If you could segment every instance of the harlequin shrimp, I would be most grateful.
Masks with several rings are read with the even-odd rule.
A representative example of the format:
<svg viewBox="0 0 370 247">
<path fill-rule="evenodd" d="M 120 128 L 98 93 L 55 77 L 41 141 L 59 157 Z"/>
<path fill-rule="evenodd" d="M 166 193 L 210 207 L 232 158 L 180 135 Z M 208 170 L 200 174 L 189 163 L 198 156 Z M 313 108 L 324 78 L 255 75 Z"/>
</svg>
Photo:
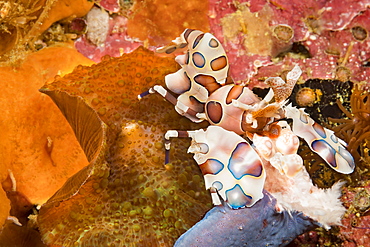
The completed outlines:
<svg viewBox="0 0 370 247">
<path fill-rule="evenodd" d="M 178 72 L 165 76 L 165 82 L 168 89 L 180 96 L 176 98 L 160 85 L 156 85 L 148 91 L 138 96 L 139 99 L 148 94 L 156 92 L 163 96 L 175 106 L 176 111 L 180 114 L 185 116 L 195 122 L 200 122 L 204 119 L 199 119 L 196 114 L 203 111 L 205 103 L 211 93 L 226 83 L 228 71 L 229 67 L 225 50 L 221 44 L 212 34 L 190 29 L 186 29 L 174 42 L 176 45 L 159 49 L 160 52 L 172 53 L 178 48 L 188 46 L 188 50 L 186 54 L 177 56 L 175 60 L 183 67 Z"/>
<path fill-rule="evenodd" d="M 290 104 L 285 107 L 285 113 L 287 118 L 293 119 L 293 132 L 298 136 L 304 139 L 312 150 L 323 158 L 329 166 L 338 172 L 346 174 L 352 173 L 355 167 L 354 159 L 345 147 L 346 143 L 342 140 L 336 137 L 333 131 L 330 130 L 323 127 L 317 123 L 305 113 L 303 108 L 298 109 Z"/>
<path fill-rule="evenodd" d="M 212 200 L 214 205 L 222 205 L 219 196 L 231 207 L 235 209 L 253 205 L 257 201 L 263 197 L 262 192 L 266 175 L 262 165 L 262 161 L 257 153 L 247 141 L 233 132 L 229 131 L 217 126 L 210 126 L 205 130 L 202 129 L 193 131 L 179 131 L 171 130 L 166 133 L 165 138 L 167 140 L 172 137 L 188 137 L 192 138 L 192 143 L 189 148 L 188 152 L 194 153 L 194 159 L 199 165 L 204 177 L 206 189 L 210 189 Z"/>
<path fill-rule="evenodd" d="M 251 206 L 261 197 L 265 177 L 261 158 L 269 162 L 281 173 L 289 177 L 293 176 L 302 169 L 303 163 L 302 158 L 296 153 L 299 145 L 299 141 L 297 135 L 305 140 L 313 151 L 317 153 L 335 170 L 342 173 L 351 173 L 354 168 L 353 158 L 345 148 L 345 143 L 335 137 L 333 133 L 316 123 L 302 110 L 287 106 L 287 100 L 302 72 L 299 66 L 295 66 L 286 76 L 286 81 L 279 77 L 270 77 L 265 81 L 270 87 L 269 93 L 261 100 L 248 88 L 240 85 L 230 84 L 228 77 L 229 66 L 226 54 L 221 44 L 212 34 L 194 30 L 186 29 L 178 38 L 173 41 L 175 45 L 160 48 L 160 52 L 171 53 L 180 48 L 188 47 L 186 54 L 177 56 L 176 61 L 183 67 L 178 71 L 165 77 L 166 86 L 173 93 L 180 94 L 177 98 L 160 85 L 156 85 L 138 96 L 139 99 L 151 93 L 157 93 L 174 105 L 177 112 L 195 122 L 206 120 L 211 124 L 206 130 L 190 131 L 168 131 L 166 135 L 166 163 L 168 162 L 169 138 L 174 137 L 190 137 L 193 141 L 189 151 L 195 153 L 194 158 L 202 170 L 206 183 L 206 187 L 211 190 L 213 203 L 219 205 L 218 194 L 233 208 L 240 208 L 246 206 Z M 293 120 L 293 132 L 287 122 L 283 118 L 289 118 Z M 244 139 L 240 135 L 245 134 L 249 140 L 253 142 L 253 147 Z M 230 170 L 231 163 L 234 168 Z"/>
</svg>

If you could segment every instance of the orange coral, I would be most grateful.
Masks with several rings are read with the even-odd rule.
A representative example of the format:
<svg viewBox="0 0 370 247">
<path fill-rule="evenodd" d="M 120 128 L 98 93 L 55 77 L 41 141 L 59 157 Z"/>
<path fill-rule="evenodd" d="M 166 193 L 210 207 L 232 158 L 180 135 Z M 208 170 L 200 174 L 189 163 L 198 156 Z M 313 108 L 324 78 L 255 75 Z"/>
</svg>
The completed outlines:
<svg viewBox="0 0 370 247">
<path fill-rule="evenodd" d="M 0 67 L 0 81 L 3 86 L 0 106 L 3 110 L 0 125 L 0 147 L 2 151 L 0 156 L 2 161 L 0 173 L 0 181 L 3 182 L 8 176 L 10 170 L 14 175 L 17 191 L 23 194 L 34 204 L 42 204 L 73 174 L 88 164 L 74 136 L 70 127 L 51 100 L 38 92 L 38 88 L 46 82 L 51 80 L 57 73 L 69 72 L 78 64 L 92 64 L 92 62 L 80 54 L 73 48 L 66 46 L 47 48 L 28 56 L 20 68 L 8 67 Z M 9 214 L 8 200 L 1 200 L 1 220 Z M 70 152 L 71 156 L 66 158 L 65 154 Z"/>
<path fill-rule="evenodd" d="M 163 84 L 164 76 L 179 69 L 172 59 L 158 57 L 141 47 L 136 50 L 119 58 L 105 57 L 101 63 L 89 67 L 79 66 L 70 74 L 58 79 L 53 83 L 44 86 L 41 90 L 53 98 L 72 126 L 88 158 L 91 162 L 87 169 L 83 169 L 68 181 L 41 209 L 38 218 L 39 227 L 44 241 L 49 244 L 66 246 L 74 244 L 92 246 L 124 245 L 129 244 L 139 246 L 170 246 L 187 229 L 197 222 L 209 207 L 205 205 L 210 199 L 202 181 L 200 172 L 192 158 L 186 151 L 189 144 L 188 140 L 174 140 L 171 158 L 172 163 L 165 166 L 164 161 L 163 135 L 166 130 L 175 128 L 188 129 L 195 126 L 177 114 L 170 104 L 157 95 L 151 95 L 138 102 L 137 95 L 155 84 Z"/>
<path fill-rule="evenodd" d="M 3 224 L 6 220 L 9 215 L 10 207 L 10 202 L 8 198 L 7 197 L 6 193 L 1 188 L 0 191 L 0 201 L 1 199 L 0 208 L 0 225 L 1 223 L 0 231 L 1 229 Z M 3 169 L 0 171 L 3 172 Z"/>
<path fill-rule="evenodd" d="M 38 32 L 34 34 L 32 33 L 27 34 L 35 37 L 39 33 L 43 32 L 48 28 L 55 22 L 63 19 L 68 17 L 73 18 L 85 16 L 93 6 L 95 2 L 88 0 L 54 0 L 49 3 L 50 5 L 46 5 L 43 10 L 43 12 L 40 16 L 38 20 L 40 27 L 35 26 L 34 28 Z"/>
<path fill-rule="evenodd" d="M 208 12 L 208 1 L 172 0 L 139 0 L 134 3 L 132 10 L 132 14 L 129 16 L 128 27 L 127 31 L 130 36 L 138 38 L 144 41 L 148 40 L 151 45 L 161 45 L 170 43 L 170 41 L 176 37 L 172 35 L 181 33 L 186 28 L 198 29 L 207 32 L 209 31 Z"/>
</svg>

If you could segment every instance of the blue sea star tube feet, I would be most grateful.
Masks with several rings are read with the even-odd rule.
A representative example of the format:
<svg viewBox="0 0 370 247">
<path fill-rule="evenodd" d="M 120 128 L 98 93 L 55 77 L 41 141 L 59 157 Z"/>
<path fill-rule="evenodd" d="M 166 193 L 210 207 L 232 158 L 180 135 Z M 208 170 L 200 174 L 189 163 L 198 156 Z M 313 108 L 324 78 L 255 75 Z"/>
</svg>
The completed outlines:
<svg viewBox="0 0 370 247">
<path fill-rule="evenodd" d="M 196 224 L 179 238 L 173 247 L 191 246 L 204 247 L 210 247 L 215 246 L 220 247 L 225 246 L 286 246 L 299 235 L 305 232 L 322 225 L 300 212 L 294 211 L 280 210 L 276 200 L 271 194 L 264 190 L 264 197 L 252 207 L 235 210 L 231 209 L 226 203 L 216 206 L 207 213 L 201 221 Z"/>
</svg>

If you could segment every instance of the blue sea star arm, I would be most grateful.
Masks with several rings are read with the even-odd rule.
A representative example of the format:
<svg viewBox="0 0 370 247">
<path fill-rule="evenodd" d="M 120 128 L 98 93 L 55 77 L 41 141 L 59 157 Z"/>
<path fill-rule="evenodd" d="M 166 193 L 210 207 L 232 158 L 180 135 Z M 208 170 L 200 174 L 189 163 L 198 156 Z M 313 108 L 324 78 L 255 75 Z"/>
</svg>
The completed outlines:
<svg viewBox="0 0 370 247">
<path fill-rule="evenodd" d="M 228 246 L 285 246 L 301 234 L 321 225 L 300 212 L 283 210 L 278 213 L 276 199 L 266 191 L 264 191 L 264 197 L 252 207 L 233 210 L 224 203 L 220 206 L 216 206 L 207 213 L 203 219 L 182 235 L 175 244 L 174 247 L 190 246 L 205 247 L 210 247 L 215 246 L 219 247 Z"/>
</svg>

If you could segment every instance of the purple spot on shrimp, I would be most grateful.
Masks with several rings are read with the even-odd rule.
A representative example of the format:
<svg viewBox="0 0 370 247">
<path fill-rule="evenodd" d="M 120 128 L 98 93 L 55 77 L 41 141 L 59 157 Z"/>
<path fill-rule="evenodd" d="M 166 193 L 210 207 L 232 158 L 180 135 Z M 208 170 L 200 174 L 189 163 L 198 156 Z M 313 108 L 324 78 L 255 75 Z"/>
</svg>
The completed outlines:
<svg viewBox="0 0 370 247">
<path fill-rule="evenodd" d="M 313 128 L 316 132 L 317 133 L 323 138 L 327 138 L 326 137 L 325 129 L 319 124 L 315 122 L 312 127 L 313 127 Z"/>
<path fill-rule="evenodd" d="M 184 37 L 187 42 L 188 42 L 188 38 L 190 34 L 190 33 L 194 31 L 194 29 L 186 29 L 186 31 L 184 33 Z"/>
<path fill-rule="evenodd" d="M 209 119 L 213 124 L 218 124 L 222 120 L 223 112 L 222 106 L 219 102 L 213 101 L 209 101 L 206 105 L 206 112 Z"/>
<path fill-rule="evenodd" d="M 246 175 L 252 176 L 257 178 L 261 176 L 263 167 L 260 158 L 256 152 L 249 144 L 245 142 L 240 142 L 236 147 L 232 153 L 229 162 L 228 167 L 230 171 L 236 179 L 240 179 Z"/>
<path fill-rule="evenodd" d="M 185 64 L 189 64 L 189 51 L 188 51 L 185 56 Z"/>
<path fill-rule="evenodd" d="M 330 137 L 330 138 L 334 143 L 338 143 L 338 139 L 333 133 Z"/>
<path fill-rule="evenodd" d="M 195 52 L 194 54 L 193 52 L 192 58 L 193 62 L 196 67 L 200 68 L 204 67 L 205 63 L 205 59 L 203 55 L 201 53 L 197 52 Z"/>
<path fill-rule="evenodd" d="M 216 188 L 218 191 L 222 190 L 223 186 L 224 185 L 220 182 L 218 181 L 216 181 L 212 183 L 212 187 Z"/>
<path fill-rule="evenodd" d="M 226 56 L 220 56 L 220 57 L 213 59 L 210 64 L 213 71 L 217 71 L 222 69 L 226 67 L 228 63 L 227 60 Z"/>
<path fill-rule="evenodd" d="M 244 88 L 244 87 L 237 85 L 234 86 L 230 89 L 228 94 L 227 95 L 226 100 L 226 104 L 231 104 L 233 99 L 237 99 L 242 95 Z"/>
<path fill-rule="evenodd" d="M 305 114 L 301 113 L 300 115 L 300 119 L 303 123 L 307 124 L 308 122 L 308 116 Z"/>
<path fill-rule="evenodd" d="M 226 196 L 226 201 L 233 209 L 237 209 L 243 207 L 247 206 L 245 205 L 250 205 L 252 201 L 252 197 L 250 195 L 246 195 L 243 191 L 241 187 L 238 184 L 233 187 L 233 188 L 228 190 L 225 192 Z"/>
<path fill-rule="evenodd" d="M 224 167 L 224 165 L 219 161 L 215 159 L 208 159 L 206 162 L 200 165 L 199 166 L 203 174 L 204 175 L 208 174 L 215 175 L 219 173 Z"/>
<path fill-rule="evenodd" d="M 353 156 L 352 156 L 348 150 L 340 146 L 339 145 L 338 152 L 348 163 L 349 165 L 353 170 L 355 168 L 355 164 Z"/>
<path fill-rule="evenodd" d="M 173 47 L 168 47 L 165 51 L 166 54 L 171 54 L 172 53 L 177 49 L 176 46 L 171 46 Z"/>
<path fill-rule="evenodd" d="M 197 74 L 194 78 L 194 81 L 199 84 L 206 88 L 206 89 L 209 93 L 209 95 L 213 93 L 215 91 L 221 87 L 221 86 L 216 80 L 213 76 L 201 74 Z"/>
<path fill-rule="evenodd" d="M 204 37 L 204 33 L 203 33 L 199 35 L 198 35 L 194 41 L 192 49 L 193 48 L 194 49 L 199 43 L 202 39 Z"/>
<path fill-rule="evenodd" d="M 209 42 L 209 46 L 213 48 L 217 48 L 219 45 L 219 43 L 216 39 L 212 38 Z"/>
<path fill-rule="evenodd" d="M 328 162 L 331 166 L 336 168 L 337 166 L 336 162 L 335 155 L 336 152 L 334 148 L 324 140 L 316 140 L 312 142 L 311 146 L 313 150 L 321 156 L 324 160 Z"/>
</svg>

